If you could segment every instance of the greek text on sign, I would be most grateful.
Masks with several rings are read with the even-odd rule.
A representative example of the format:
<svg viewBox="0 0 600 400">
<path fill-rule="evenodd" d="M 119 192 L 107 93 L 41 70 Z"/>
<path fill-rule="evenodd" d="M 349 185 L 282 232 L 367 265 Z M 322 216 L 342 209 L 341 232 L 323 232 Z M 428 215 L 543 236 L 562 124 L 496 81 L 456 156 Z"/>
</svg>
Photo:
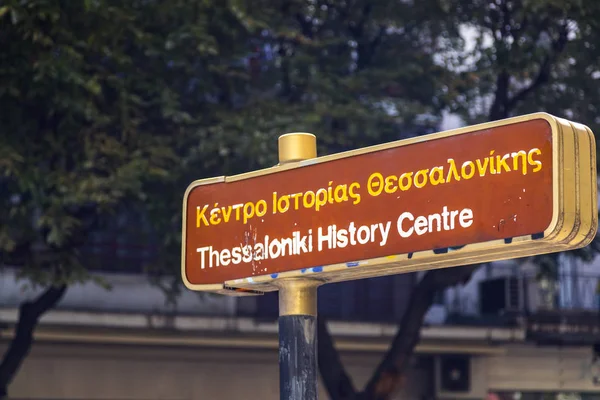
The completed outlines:
<svg viewBox="0 0 600 400">
<path fill-rule="evenodd" d="M 234 289 L 273 290 L 272 281 L 284 277 L 311 275 L 327 281 L 337 281 L 525 256 L 585 246 L 594 237 L 597 225 L 595 143 L 588 127 L 539 113 L 362 149 L 234 176 L 207 179 L 192 183 L 186 192 L 183 210 L 182 278 L 190 289 L 227 293 Z"/>
</svg>

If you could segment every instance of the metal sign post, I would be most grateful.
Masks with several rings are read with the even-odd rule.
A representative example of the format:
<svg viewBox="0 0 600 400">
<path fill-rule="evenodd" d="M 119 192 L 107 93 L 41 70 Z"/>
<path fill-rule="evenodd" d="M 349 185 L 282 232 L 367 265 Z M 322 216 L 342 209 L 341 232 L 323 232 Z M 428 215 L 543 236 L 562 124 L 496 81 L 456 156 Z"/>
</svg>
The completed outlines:
<svg viewBox="0 0 600 400">
<path fill-rule="evenodd" d="M 279 283 L 279 357 L 280 379 L 280 400 L 317 400 L 317 390 L 317 289 L 321 282 L 313 279 L 290 278 Z"/>
<path fill-rule="evenodd" d="M 307 133 L 286 134 L 279 138 L 279 165 L 234 176 L 223 176 L 195 181 L 187 188 L 183 201 L 182 246 L 182 280 L 188 289 L 234 296 L 256 295 L 279 290 L 280 370 L 282 400 L 316 399 L 316 318 L 317 289 L 320 284 L 495 261 L 575 249 L 589 245 L 598 229 L 596 153 L 595 138 L 589 127 L 544 113 L 536 113 L 317 158 L 315 136 Z"/>
<path fill-rule="evenodd" d="M 322 281 L 316 279 L 288 278 L 276 282 L 279 290 L 279 359 L 280 381 L 280 400 L 317 400 L 317 394 L 317 290 Z M 316 157 L 316 138 L 313 134 L 297 133 L 284 135 L 279 138 L 279 165 L 306 160 Z"/>
</svg>

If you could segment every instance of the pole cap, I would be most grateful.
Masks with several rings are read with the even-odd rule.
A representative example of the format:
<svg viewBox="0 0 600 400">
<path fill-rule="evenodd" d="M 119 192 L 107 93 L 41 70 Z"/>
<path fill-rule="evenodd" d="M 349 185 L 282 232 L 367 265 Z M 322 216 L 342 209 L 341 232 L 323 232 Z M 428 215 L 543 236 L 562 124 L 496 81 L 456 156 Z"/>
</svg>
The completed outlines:
<svg viewBox="0 0 600 400">
<path fill-rule="evenodd" d="M 316 136 L 310 133 L 296 132 L 298 133 L 289 133 L 282 135 L 278 138 L 279 162 L 281 164 L 300 161 L 315 158 L 317 157 L 316 142 Z"/>
</svg>

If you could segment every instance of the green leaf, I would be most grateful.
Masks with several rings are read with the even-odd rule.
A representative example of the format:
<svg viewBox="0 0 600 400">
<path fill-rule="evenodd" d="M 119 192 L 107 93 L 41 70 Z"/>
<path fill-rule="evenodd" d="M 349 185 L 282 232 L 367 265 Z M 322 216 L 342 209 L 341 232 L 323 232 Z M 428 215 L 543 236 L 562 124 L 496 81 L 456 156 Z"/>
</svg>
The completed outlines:
<svg viewBox="0 0 600 400">
<path fill-rule="evenodd" d="M 10 11 L 11 11 L 11 9 L 10 7 L 5 5 L 5 6 L 0 7 L 0 18 L 1 18 L 7 13 Z"/>
</svg>

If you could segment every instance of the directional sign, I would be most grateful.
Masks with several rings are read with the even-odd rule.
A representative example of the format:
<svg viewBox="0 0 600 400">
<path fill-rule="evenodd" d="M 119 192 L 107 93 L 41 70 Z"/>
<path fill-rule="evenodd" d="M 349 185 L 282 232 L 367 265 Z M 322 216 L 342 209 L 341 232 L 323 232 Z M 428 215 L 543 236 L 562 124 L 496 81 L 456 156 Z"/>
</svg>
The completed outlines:
<svg viewBox="0 0 600 400">
<path fill-rule="evenodd" d="M 183 207 L 182 276 L 187 288 L 233 294 L 236 290 L 275 291 L 273 281 L 284 277 L 309 276 L 331 282 L 506 259 L 577 248 L 587 245 L 597 233 L 597 218 L 595 140 L 587 127 L 543 113 L 538 113 L 361 149 L 234 176 L 212 178 L 193 182 L 185 193 Z"/>
</svg>

